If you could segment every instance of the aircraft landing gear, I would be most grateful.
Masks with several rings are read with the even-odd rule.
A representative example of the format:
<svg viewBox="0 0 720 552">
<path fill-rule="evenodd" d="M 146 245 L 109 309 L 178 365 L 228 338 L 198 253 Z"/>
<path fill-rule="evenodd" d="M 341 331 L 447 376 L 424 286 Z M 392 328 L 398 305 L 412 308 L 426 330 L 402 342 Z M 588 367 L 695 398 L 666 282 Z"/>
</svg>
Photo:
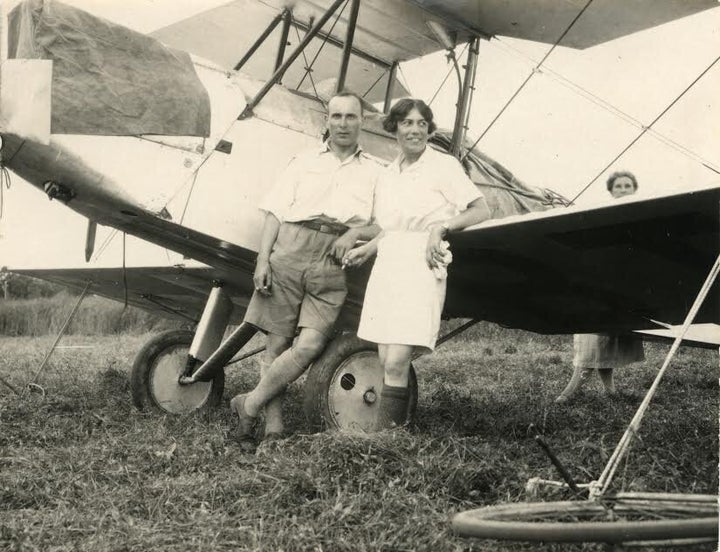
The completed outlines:
<svg viewBox="0 0 720 552">
<path fill-rule="evenodd" d="M 250 326 L 243 324 L 221 345 L 233 308 L 232 302 L 220 283 L 215 283 L 211 292 L 196 331 L 180 330 L 165 332 L 155 337 L 142 348 L 135 359 L 130 378 L 133 401 L 139 409 L 150 408 L 166 413 L 176 414 L 189 413 L 199 409 L 217 406 L 221 400 L 224 388 L 224 366 L 252 337 L 257 331 Z"/>
<path fill-rule="evenodd" d="M 310 424 L 317 429 L 335 429 L 343 431 L 353 431 L 368 432 L 373 431 L 383 382 L 383 371 L 380 365 L 376 348 L 371 344 L 361 340 L 353 334 L 344 334 L 332 340 L 320 357 L 315 361 L 308 371 L 304 389 L 304 410 Z M 409 387 L 408 420 L 412 421 L 417 406 L 418 388 L 415 372 L 411 365 Z"/>
<path fill-rule="evenodd" d="M 180 385 L 179 378 L 185 374 L 188 356 L 195 332 L 188 330 L 171 330 L 157 335 L 144 346 L 136 356 L 131 373 L 131 390 L 134 404 L 140 409 L 151 408 L 165 413 L 176 414 L 189 413 L 202 408 L 212 408 L 220 403 L 224 388 L 224 371 L 219 371 L 212 380 L 191 385 Z"/>
</svg>

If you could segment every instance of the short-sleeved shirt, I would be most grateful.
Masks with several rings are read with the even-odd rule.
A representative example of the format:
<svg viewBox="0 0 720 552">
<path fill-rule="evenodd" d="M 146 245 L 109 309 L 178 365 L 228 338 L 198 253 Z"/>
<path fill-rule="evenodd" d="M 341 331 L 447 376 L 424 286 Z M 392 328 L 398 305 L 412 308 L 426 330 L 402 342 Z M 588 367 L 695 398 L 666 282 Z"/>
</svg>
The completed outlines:
<svg viewBox="0 0 720 552">
<path fill-rule="evenodd" d="M 371 222 L 376 184 L 382 167 L 377 159 L 367 154 L 359 147 L 355 153 L 344 160 L 340 160 L 330 148 L 328 142 L 324 142 L 321 147 L 297 155 L 290 162 L 266 197 L 260 202 L 260 209 L 272 213 L 281 222 L 295 222 L 318 219 L 338 222 L 351 227 L 365 226 Z"/>
<path fill-rule="evenodd" d="M 426 231 L 431 225 L 448 220 L 467 208 L 468 204 L 484 196 L 464 172 L 461 165 L 455 157 L 435 150 L 428 146 L 417 161 L 400 172 L 401 155 L 384 170 L 377 184 L 374 214 L 374 220 L 385 231 Z"/>
</svg>

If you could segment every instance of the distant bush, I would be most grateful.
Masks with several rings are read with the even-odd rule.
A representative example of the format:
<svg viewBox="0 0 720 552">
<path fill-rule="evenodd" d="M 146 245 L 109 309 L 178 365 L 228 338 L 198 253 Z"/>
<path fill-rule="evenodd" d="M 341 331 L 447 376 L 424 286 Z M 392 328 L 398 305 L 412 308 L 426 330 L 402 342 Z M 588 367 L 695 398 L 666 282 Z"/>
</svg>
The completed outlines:
<svg viewBox="0 0 720 552">
<path fill-rule="evenodd" d="M 0 268 L 0 281 L 7 286 L 7 293 L 8 299 L 29 299 L 43 297 L 51 297 L 63 291 L 72 295 L 77 295 L 79 292 L 54 283 L 23 275 L 5 271 Z M 0 291 L 0 300 L 4 295 L 4 289 Z"/>
<path fill-rule="evenodd" d="M 187 323 L 165 318 L 130 305 L 125 310 L 121 303 L 97 296 L 90 296 L 85 298 L 68 329 L 67 334 L 92 335 L 137 334 L 186 326 Z M 11 336 L 37 336 L 58 333 L 78 299 L 63 292 L 52 297 L 15 300 L 0 300 L 0 335 Z"/>
</svg>

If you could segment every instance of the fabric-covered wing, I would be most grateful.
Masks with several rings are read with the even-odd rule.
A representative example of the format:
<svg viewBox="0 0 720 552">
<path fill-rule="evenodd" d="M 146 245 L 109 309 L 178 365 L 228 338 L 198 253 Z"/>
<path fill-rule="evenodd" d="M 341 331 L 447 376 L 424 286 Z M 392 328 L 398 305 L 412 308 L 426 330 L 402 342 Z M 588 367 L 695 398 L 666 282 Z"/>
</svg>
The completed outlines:
<svg viewBox="0 0 720 552">
<path fill-rule="evenodd" d="M 587 3 L 587 0 L 542 0 L 538 1 L 516 0 L 408 0 L 414 4 L 424 8 L 433 15 L 443 18 L 449 28 L 469 28 L 481 35 L 499 35 L 554 44 Z M 583 49 L 719 6 L 715 0 L 595 0 L 573 27 L 561 43 L 562 46 Z"/>
<path fill-rule="evenodd" d="M 379 61 L 379 65 L 357 56 L 353 57 L 347 86 L 361 93 L 374 86 L 367 99 L 372 102 L 381 101 L 387 78 L 380 65 L 413 59 L 444 49 L 430 28 L 429 22 L 440 23 L 459 44 L 475 35 L 486 37 L 501 35 L 554 44 L 585 5 L 585 0 L 546 0 L 529 2 L 525 0 L 362 0 L 354 42 L 355 50 Z M 153 35 L 169 45 L 209 59 L 229 69 L 235 65 L 272 19 L 288 2 L 281 0 L 236 0 L 156 31 Z M 597 0 L 585 12 L 562 42 L 563 47 L 586 48 L 718 6 L 716 0 Z M 272 72 L 280 33 L 279 26 L 243 69 L 256 78 L 267 79 Z M 314 67 L 315 82 L 337 75 L 341 49 L 327 44 Z M 294 18 L 306 26 L 312 19 L 316 20 L 331 4 L 333 0 L 298 0 L 294 3 Z M 330 33 L 336 41 L 345 41 L 349 10 L 345 9 Z M 285 81 L 287 86 L 294 87 L 305 71 L 302 56 L 288 72 Z M 307 58 L 312 59 L 323 41 L 318 38 L 306 49 Z M 290 48 L 298 44 L 298 34 L 293 28 L 289 36 Z M 396 98 L 408 94 L 400 87 L 395 87 Z"/>
<path fill-rule="evenodd" d="M 656 327 L 650 319 L 675 324 L 682 322 L 718 254 L 720 231 L 720 187 L 659 198 L 616 201 L 609 205 L 590 209 L 566 208 L 495 221 L 452 237 L 455 262 L 451 265 L 446 311 L 449 316 L 478 318 L 543 333 L 587 333 Z M 717 281 L 694 322 L 719 323 L 720 305 Z"/>
<path fill-rule="evenodd" d="M 122 302 L 126 299 L 129 304 L 154 312 L 162 316 L 195 322 L 199 321 L 214 280 L 220 279 L 221 275 L 220 271 L 209 267 L 204 268 L 192 267 L 161 267 L 102 268 L 40 269 L 14 269 L 13 272 L 45 280 L 71 288 L 84 289 L 89 282 L 91 284 L 88 292 Z M 235 305 L 233 320 L 238 322 L 247 303 L 248 291 L 236 283 L 227 287 Z M 250 293 L 252 289 L 252 281 L 248 275 Z"/>
<path fill-rule="evenodd" d="M 235 66 L 282 8 L 284 3 L 278 1 L 260 2 L 256 0 L 237 0 L 153 32 L 153 36 L 168 45 L 208 59 L 229 70 Z M 390 43 L 381 31 L 388 22 L 384 21 L 380 27 L 366 27 L 363 21 L 371 12 L 376 13 L 378 9 L 366 4 L 383 4 L 378 2 L 362 2 L 355 44 L 345 87 L 360 93 L 372 104 L 383 100 L 387 84 L 389 65 L 396 59 L 409 59 L 418 55 L 404 43 Z M 316 37 L 284 75 L 282 82 L 286 87 L 312 93 L 319 82 L 338 76 L 343 47 L 325 41 L 323 37 Z M 273 73 L 281 31 L 279 24 L 240 71 L 262 80 L 268 79 Z M 299 44 L 312 20 L 317 20 L 330 2 L 311 2 L 299 1 L 293 12 L 295 24 L 289 31 L 286 56 Z M 349 9 L 345 9 L 334 28 L 335 16 L 324 26 L 323 31 L 330 34 L 337 41 L 344 41 Z M 423 51 L 437 48 L 431 37 L 423 35 L 414 40 L 424 43 Z M 408 91 L 396 80 L 394 87 L 394 97 L 408 96 Z M 312 62 L 312 73 L 306 77 L 306 67 Z M 382 18 L 375 17 L 372 25 L 377 25 Z M 388 47 L 379 48 L 387 42 Z M 427 27 L 424 34 L 430 35 Z"/>
</svg>

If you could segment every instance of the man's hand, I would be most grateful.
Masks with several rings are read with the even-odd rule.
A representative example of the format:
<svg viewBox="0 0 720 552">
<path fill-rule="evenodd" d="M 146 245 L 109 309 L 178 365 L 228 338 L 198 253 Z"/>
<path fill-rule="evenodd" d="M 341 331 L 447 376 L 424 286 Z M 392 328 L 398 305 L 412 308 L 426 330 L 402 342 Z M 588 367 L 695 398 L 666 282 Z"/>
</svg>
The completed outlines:
<svg viewBox="0 0 720 552">
<path fill-rule="evenodd" d="M 368 261 L 374 254 L 374 248 L 369 245 L 371 244 L 366 244 L 359 247 L 352 249 L 346 253 L 342 260 L 343 267 L 356 267 L 361 265 Z"/>
<path fill-rule="evenodd" d="M 261 295 L 268 296 L 271 294 L 272 278 L 272 270 L 268 259 L 264 259 L 258 258 L 253 278 L 255 290 L 259 292 Z"/>
<path fill-rule="evenodd" d="M 355 245 L 357 241 L 357 235 L 354 229 L 350 229 L 343 234 L 343 235 L 336 239 L 331 248 L 329 254 L 337 260 L 338 264 L 341 264 L 346 255 Z"/>
<path fill-rule="evenodd" d="M 430 231 L 426 248 L 426 261 L 431 269 L 440 265 L 443 261 L 445 253 L 444 249 L 442 247 L 444 229 L 440 226 L 433 226 Z"/>
</svg>

